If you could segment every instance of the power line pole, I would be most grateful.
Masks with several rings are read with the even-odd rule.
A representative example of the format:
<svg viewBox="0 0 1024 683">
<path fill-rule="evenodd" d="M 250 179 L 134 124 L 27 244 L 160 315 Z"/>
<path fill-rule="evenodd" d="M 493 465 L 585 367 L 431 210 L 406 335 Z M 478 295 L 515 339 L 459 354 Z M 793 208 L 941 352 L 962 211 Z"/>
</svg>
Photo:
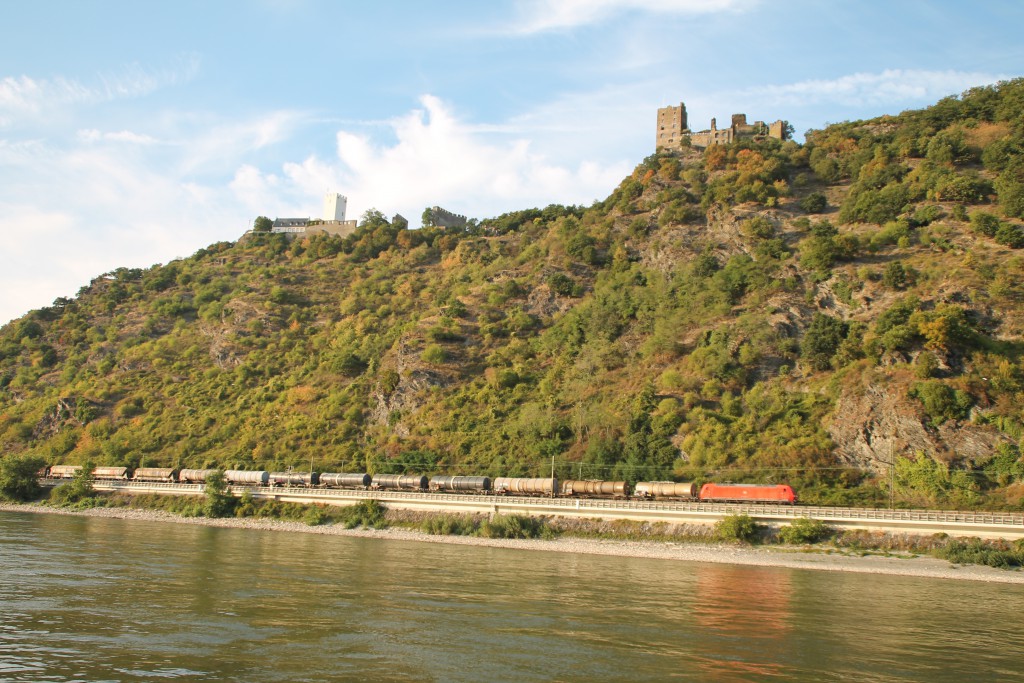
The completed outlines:
<svg viewBox="0 0 1024 683">
<path fill-rule="evenodd" d="M 890 475 L 889 488 L 890 510 L 894 510 L 894 490 L 895 474 L 894 476 L 895 464 L 894 440 L 890 442 L 890 450 L 889 471 Z"/>
</svg>

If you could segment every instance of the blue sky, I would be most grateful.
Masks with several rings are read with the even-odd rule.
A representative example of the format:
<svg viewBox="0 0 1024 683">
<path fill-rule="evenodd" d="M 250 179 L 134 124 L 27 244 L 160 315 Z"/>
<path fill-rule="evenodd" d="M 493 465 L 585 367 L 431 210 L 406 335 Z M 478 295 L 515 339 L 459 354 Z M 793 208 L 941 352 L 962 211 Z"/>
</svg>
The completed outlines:
<svg viewBox="0 0 1024 683">
<path fill-rule="evenodd" d="M 0 67 L 0 324 L 76 291 L 95 276 L 118 267 L 144 267 L 178 258 L 216 241 L 237 239 L 257 216 L 319 216 L 325 191 L 347 194 L 351 219 L 372 208 L 418 221 L 424 207 L 436 205 L 477 218 L 550 203 L 585 204 L 604 197 L 653 149 L 655 109 L 685 100 L 693 129 L 742 111 L 752 120 L 788 119 L 801 139 L 808 128 L 922 107 L 968 88 L 1024 75 L 1024 4 L 1015 0 L 936 1 L 722 0 L 497 0 L 487 3 L 288 0 L 136 2 L 39 0 L 5 5 Z"/>
</svg>

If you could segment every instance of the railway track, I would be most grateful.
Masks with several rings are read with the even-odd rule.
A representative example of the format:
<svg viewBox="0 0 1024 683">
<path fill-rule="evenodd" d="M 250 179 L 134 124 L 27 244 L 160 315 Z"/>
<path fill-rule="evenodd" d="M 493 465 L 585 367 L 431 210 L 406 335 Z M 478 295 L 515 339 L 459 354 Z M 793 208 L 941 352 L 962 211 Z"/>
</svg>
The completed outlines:
<svg viewBox="0 0 1024 683">
<path fill-rule="evenodd" d="M 517 514 L 629 520 L 674 523 L 713 523 L 728 515 L 745 514 L 760 522 L 777 525 L 787 524 L 798 518 L 812 518 L 836 527 L 922 534 L 944 533 L 954 536 L 971 536 L 1012 539 L 1024 538 L 1024 514 L 991 512 L 889 509 L 874 509 L 754 504 L 722 504 L 679 501 L 654 501 L 540 497 L 387 491 L 235 486 L 232 490 L 237 496 L 248 490 L 255 498 L 310 504 L 350 505 L 364 499 L 376 499 L 391 507 L 425 511 L 489 514 Z M 176 495 L 203 495 L 203 485 L 122 481 L 96 481 L 93 486 L 98 490 Z M 55 485 L 58 481 L 44 480 L 44 484 Z"/>
</svg>

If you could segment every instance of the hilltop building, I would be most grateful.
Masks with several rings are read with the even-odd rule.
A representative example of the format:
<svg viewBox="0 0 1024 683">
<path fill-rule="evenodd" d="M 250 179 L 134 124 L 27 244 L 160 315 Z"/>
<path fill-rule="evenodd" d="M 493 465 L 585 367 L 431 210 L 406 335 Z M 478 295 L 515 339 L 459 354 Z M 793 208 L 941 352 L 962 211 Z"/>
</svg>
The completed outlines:
<svg viewBox="0 0 1024 683">
<path fill-rule="evenodd" d="M 308 224 L 310 220 L 307 216 L 306 218 L 275 218 L 273 222 L 271 232 L 274 233 L 293 233 L 304 232 L 305 228 Z"/>
<path fill-rule="evenodd" d="M 357 227 L 357 221 L 345 219 L 348 198 L 340 194 L 328 192 L 325 196 L 323 219 L 297 218 L 275 218 L 270 232 L 286 234 L 292 237 L 303 237 L 318 234 L 326 234 L 344 237 L 354 232 Z"/>
<path fill-rule="evenodd" d="M 438 206 L 434 206 L 425 211 L 424 221 L 425 225 L 428 217 L 431 224 L 437 227 L 466 227 L 468 220 L 466 216 L 455 214 Z"/>
<path fill-rule="evenodd" d="M 324 221 L 345 221 L 345 217 L 347 205 L 347 197 L 336 193 L 328 192 L 325 196 L 323 217 Z"/>
<path fill-rule="evenodd" d="M 787 134 L 785 121 L 777 120 L 769 124 L 759 121 L 748 124 L 746 114 L 732 114 L 730 127 L 718 129 L 716 119 L 712 117 L 710 129 L 695 132 L 689 129 L 685 104 L 681 102 L 678 107 L 669 106 L 658 109 L 656 137 L 656 151 L 669 150 L 681 150 L 688 140 L 691 147 L 704 148 L 717 144 L 727 144 L 742 138 L 768 137 L 785 140 Z"/>
</svg>

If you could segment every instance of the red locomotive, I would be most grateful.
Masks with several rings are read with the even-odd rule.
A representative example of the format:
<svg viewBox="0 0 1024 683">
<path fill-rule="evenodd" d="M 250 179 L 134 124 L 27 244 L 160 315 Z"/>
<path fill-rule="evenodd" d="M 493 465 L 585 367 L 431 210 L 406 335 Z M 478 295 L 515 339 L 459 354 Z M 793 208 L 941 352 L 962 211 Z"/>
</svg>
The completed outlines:
<svg viewBox="0 0 1024 683">
<path fill-rule="evenodd" d="M 701 487 L 699 498 L 701 502 L 713 502 L 717 503 L 734 502 L 788 503 L 795 504 L 798 498 L 790 485 L 717 484 L 708 482 Z"/>
</svg>

